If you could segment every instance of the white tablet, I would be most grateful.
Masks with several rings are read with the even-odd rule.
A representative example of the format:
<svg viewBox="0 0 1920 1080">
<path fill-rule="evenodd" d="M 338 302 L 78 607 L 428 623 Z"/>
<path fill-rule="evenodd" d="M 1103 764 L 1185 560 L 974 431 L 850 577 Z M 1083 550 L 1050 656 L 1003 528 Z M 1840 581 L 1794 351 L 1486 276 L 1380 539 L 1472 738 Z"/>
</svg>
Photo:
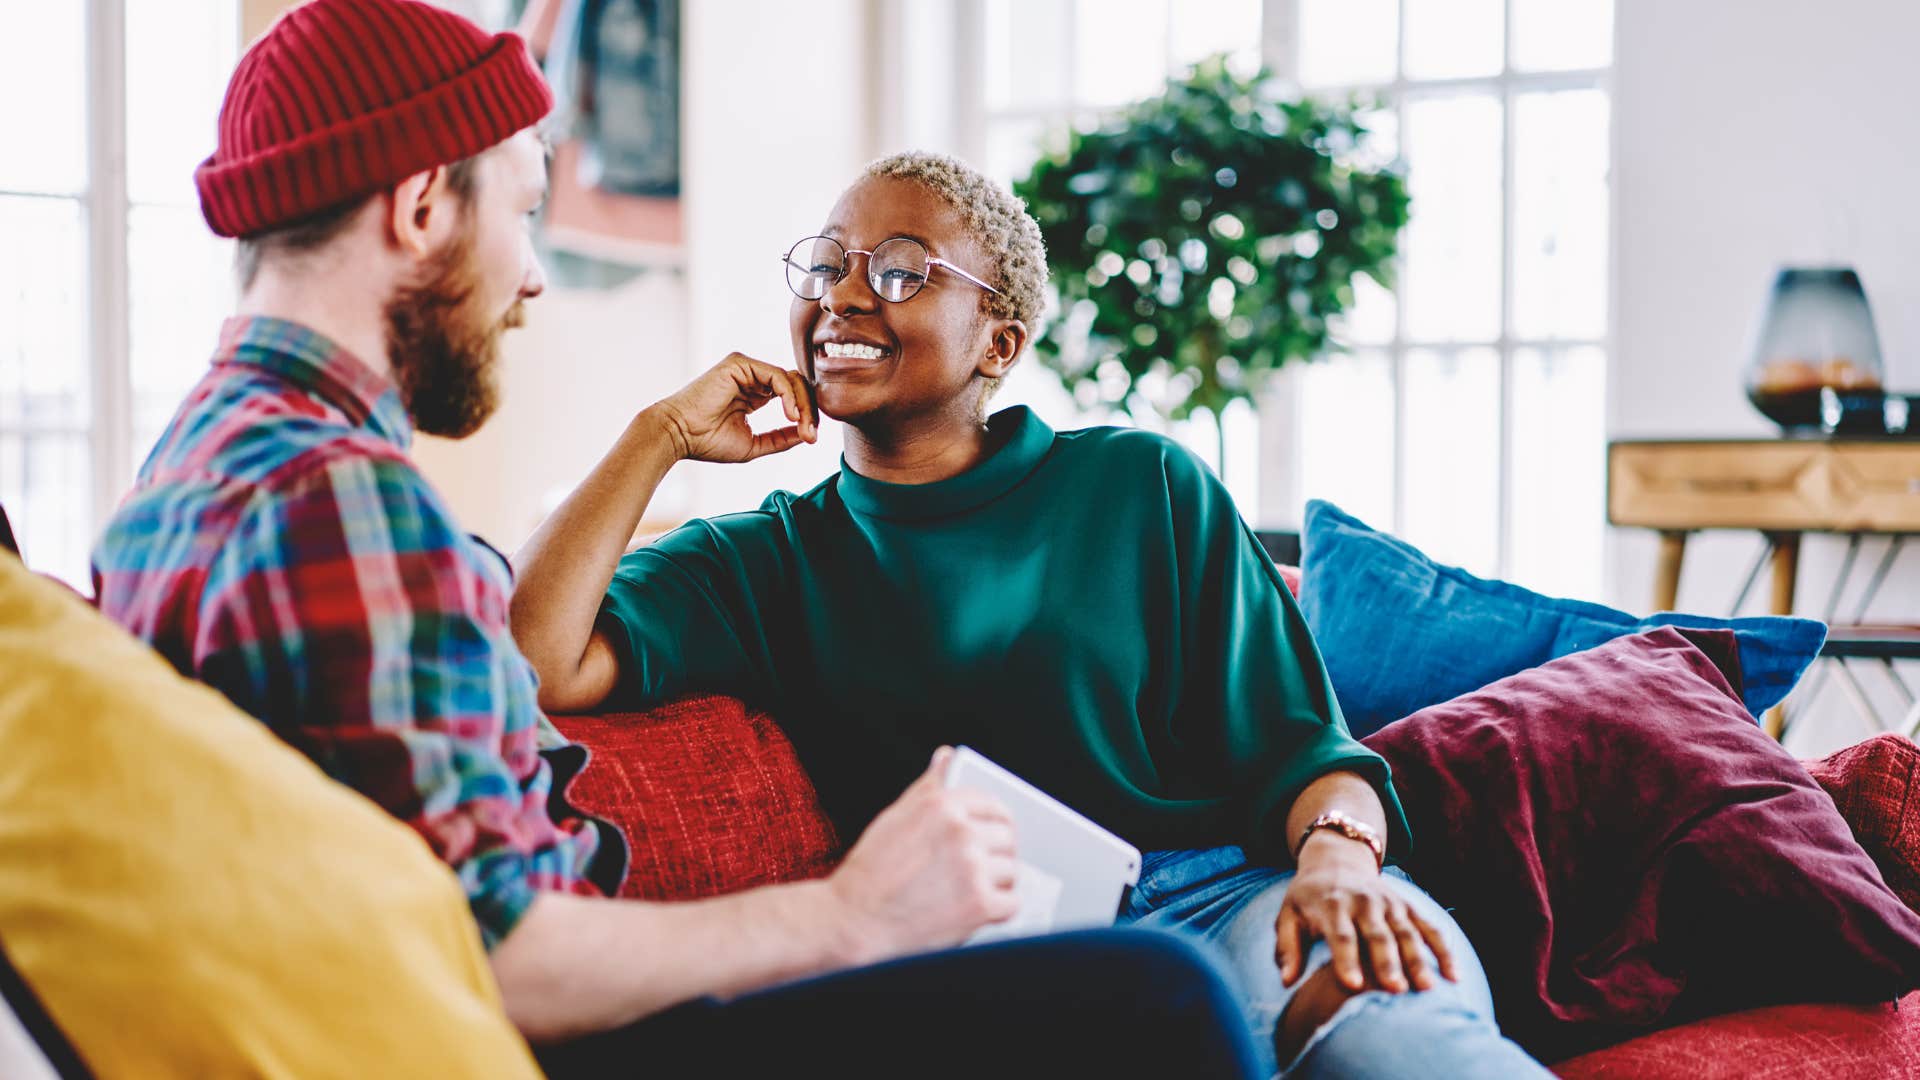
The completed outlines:
<svg viewBox="0 0 1920 1080">
<path fill-rule="evenodd" d="M 968 944 L 1063 930 L 1113 925 L 1125 889 L 1138 881 L 1142 855 L 1136 848 L 972 749 L 960 745 L 949 765 L 945 776 L 946 787 L 978 789 L 999 799 L 1013 816 L 1020 869 L 1017 890 L 1021 899 L 1021 910 L 1009 920 L 984 927 L 968 940 Z"/>
</svg>

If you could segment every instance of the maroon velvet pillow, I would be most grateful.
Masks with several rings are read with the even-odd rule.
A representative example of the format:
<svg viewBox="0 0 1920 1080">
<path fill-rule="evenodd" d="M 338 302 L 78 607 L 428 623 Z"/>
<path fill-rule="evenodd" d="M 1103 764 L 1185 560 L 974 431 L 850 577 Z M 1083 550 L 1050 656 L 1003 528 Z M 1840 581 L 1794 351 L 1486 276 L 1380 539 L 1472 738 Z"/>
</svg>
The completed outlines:
<svg viewBox="0 0 1920 1080">
<path fill-rule="evenodd" d="M 834 866 L 840 844 L 787 737 L 766 713 L 751 710 L 734 697 L 693 697 L 646 712 L 554 717 L 563 733 L 591 749 L 593 758 L 567 791 L 570 802 L 621 827 L 631 846 L 630 868 L 621 893 L 629 897 L 664 900 L 696 899 L 765 884 L 822 876 Z"/>
<path fill-rule="evenodd" d="M 1753 723 L 1728 676 L 1738 680 L 1737 653 L 1730 632 L 1662 628 L 1552 661 L 1396 722 L 1363 740 L 1390 762 L 1416 838 L 1408 869 L 1462 923 L 1487 969 L 1503 1029 L 1548 1061 L 1697 1017 L 1771 1004 L 1822 1001 L 1886 1002 L 1920 985 L 1920 918 L 1892 893 L 1826 794 L 1802 766 Z"/>
</svg>

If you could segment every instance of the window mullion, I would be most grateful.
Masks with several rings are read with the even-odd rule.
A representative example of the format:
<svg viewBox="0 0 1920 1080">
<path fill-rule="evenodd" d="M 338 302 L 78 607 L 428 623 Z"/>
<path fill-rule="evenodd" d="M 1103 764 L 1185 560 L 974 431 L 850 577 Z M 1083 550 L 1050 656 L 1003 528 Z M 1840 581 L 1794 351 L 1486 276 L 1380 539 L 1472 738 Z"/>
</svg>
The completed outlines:
<svg viewBox="0 0 1920 1080">
<path fill-rule="evenodd" d="M 1514 268 L 1516 147 L 1515 142 L 1516 90 L 1510 81 L 1513 61 L 1513 0 L 1503 3 L 1503 59 L 1500 86 L 1501 116 L 1501 213 L 1500 264 L 1501 268 L 1498 426 L 1499 438 L 1497 490 L 1498 524 L 1496 535 L 1496 576 L 1511 577 L 1514 542 L 1515 518 L 1513 486 L 1515 439 L 1513 313 L 1515 298 Z"/>
<path fill-rule="evenodd" d="M 955 0 L 952 11 L 956 56 L 966 58 L 957 71 L 959 85 L 968 90 L 953 95 L 955 139 L 960 155 L 967 160 L 984 161 L 986 157 L 987 122 L 987 47 L 1005 47 L 1005 43 L 987 42 L 985 0 Z"/>
<path fill-rule="evenodd" d="M 1257 414 L 1261 460 L 1259 483 L 1259 520 L 1267 526 L 1303 527 L 1306 446 L 1302 440 L 1303 413 L 1308 395 L 1300 365 L 1288 364 L 1277 370 L 1261 397 Z M 1263 66 L 1284 84 L 1298 86 L 1299 0 L 1262 0 L 1260 43 L 1260 59 Z"/>
<path fill-rule="evenodd" d="M 1299 85 L 1300 0 L 1263 0 L 1262 10 L 1261 59 L 1272 73 L 1284 82 L 1295 86 Z"/>
<path fill-rule="evenodd" d="M 1081 74 L 1079 67 L 1079 4 L 1069 2 L 1065 7 L 1065 41 L 1069 43 L 1065 50 L 1064 61 L 1066 66 L 1065 97 L 1066 108 L 1070 116 L 1078 111 L 1082 103 L 1080 94 Z"/>
<path fill-rule="evenodd" d="M 1407 283 L 1405 250 L 1403 244 L 1395 255 L 1395 279 L 1398 284 L 1395 308 L 1395 323 L 1390 355 L 1393 430 L 1392 507 L 1391 531 L 1401 535 L 1406 533 L 1409 494 L 1407 479 L 1409 456 L 1409 405 L 1407 392 L 1406 295 Z M 1407 0 L 1397 0 L 1394 84 L 1389 92 L 1396 117 L 1396 137 L 1398 156 L 1404 157 L 1407 149 L 1408 123 L 1405 63 L 1407 44 Z M 1401 236 L 1403 241 L 1408 232 L 1403 226 Z"/>
<path fill-rule="evenodd" d="M 92 391 L 92 529 L 102 524 L 131 480 L 131 391 L 129 365 L 128 186 L 126 171 L 126 56 L 124 0 L 88 0 L 87 61 L 89 66 L 87 224 L 87 335 Z"/>
</svg>

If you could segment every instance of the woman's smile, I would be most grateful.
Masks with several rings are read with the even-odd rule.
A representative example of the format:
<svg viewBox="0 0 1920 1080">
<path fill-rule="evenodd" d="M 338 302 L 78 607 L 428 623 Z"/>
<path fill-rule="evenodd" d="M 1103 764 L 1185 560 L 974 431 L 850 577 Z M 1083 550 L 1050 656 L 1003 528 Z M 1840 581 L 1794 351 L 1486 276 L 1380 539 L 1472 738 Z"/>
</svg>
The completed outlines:
<svg viewBox="0 0 1920 1080">
<path fill-rule="evenodd" d="M 812 357 L 815 379 L 856 376 L 880 370 L 894 358 L 896 351 L 892 345 L 864 336 L 857 336 L 835 331 L 826 331 L 814 339 Z"/>
</svg>

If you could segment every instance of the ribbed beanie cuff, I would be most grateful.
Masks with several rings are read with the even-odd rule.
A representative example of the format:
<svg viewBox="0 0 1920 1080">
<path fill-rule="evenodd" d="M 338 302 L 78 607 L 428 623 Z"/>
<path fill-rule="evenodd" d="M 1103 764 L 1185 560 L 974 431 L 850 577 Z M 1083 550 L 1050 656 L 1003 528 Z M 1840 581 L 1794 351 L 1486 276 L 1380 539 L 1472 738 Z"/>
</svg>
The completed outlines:
<svg viewBox="0 0 1920 1080">
<path fill-rule="evenodd" d="M 287 13 L 253 46 L 236 70 L 221 113 L 219 147 L 194 174 L 205 218 L 215 234 L 231 237 L 257 236 L 383 189 L 413 174 L 472 156 L 539 122 L 552 108 L 553 96 L 517 34 L 489 35 L 461 17 L 415 0 L 315 0 Z"/>
</svg>

